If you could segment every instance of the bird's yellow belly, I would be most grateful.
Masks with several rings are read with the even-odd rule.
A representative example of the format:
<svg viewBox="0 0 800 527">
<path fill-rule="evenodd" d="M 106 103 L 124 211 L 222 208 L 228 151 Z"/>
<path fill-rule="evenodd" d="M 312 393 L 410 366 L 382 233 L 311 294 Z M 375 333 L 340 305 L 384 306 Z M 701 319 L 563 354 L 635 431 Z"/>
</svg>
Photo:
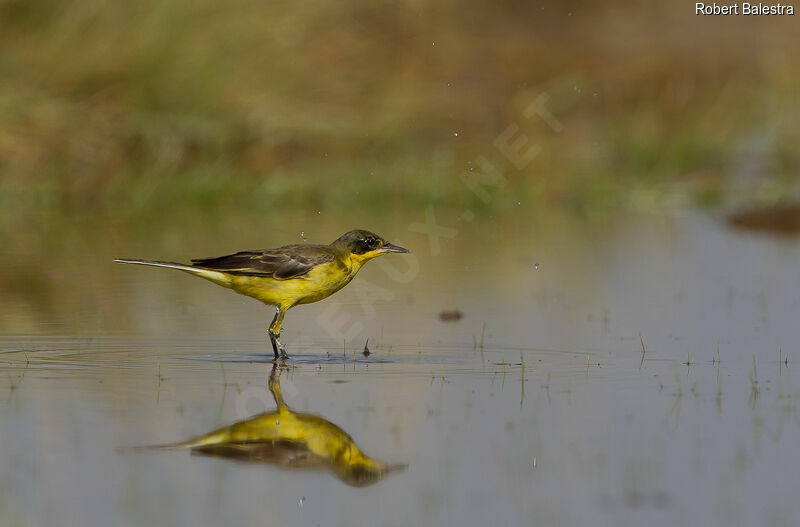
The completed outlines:
<svg viewBox="0 0 800 527">
<path fill-rule="evenodd" d="M 294 305 L 310 303 L 324 299 L 339 290 L 352 280 L 355 273 L 348 269 L 333 263 L 327 263 L 316 266 L 304 277 L 285 280 L 277 280 L 270 277 L 248 276 L 231 276 L 231 288 L 241 294 L 252 297 L 266 304 L 278 306 L 284 311 Z"/>
</svg>

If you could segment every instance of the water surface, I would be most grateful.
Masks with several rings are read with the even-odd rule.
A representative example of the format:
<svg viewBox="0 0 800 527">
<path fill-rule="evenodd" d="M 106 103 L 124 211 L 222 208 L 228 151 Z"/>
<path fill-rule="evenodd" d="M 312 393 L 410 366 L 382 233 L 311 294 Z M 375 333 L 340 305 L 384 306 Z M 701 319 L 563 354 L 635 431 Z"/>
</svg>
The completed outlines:
<svg viewBox="0 0 800 527">
<path fill-rule="evenodd" d="M 435 242 L 408 225 L 423 218 L 390 215 L 375 227 L 358 218 L 310 224 L 287 219 L 266 236 L 259 226 L 235 219 L 210 227 L 192 221 L 131 231 L 110 224 L 90 229 L 78 222 L 11 239 L 15 250 L 0 263 L 0 446 L 0 523 L 7 525 L 488 525 L 792 525 L 800 511 L 797 501 L 798 390 L 793 381 L 800 288 L 800 245 L 791 239 L 738 233 L 713 217 L 693 214 L 572 217 L 524 215 L 469 222 L 441 211 L 437 220 L 455 231 Z M 349 287 L 324 302 L 289 311 L 283 337 L 292 358 L 280 377 L 283 396 L 293 410 L 314 414 L 342 428 L 369 457 L 407 466 L 366 487 L 352 487 L 329 471 L 286 469 L 274 464 L 193 455 L 188 451 L 124 450 L 128 447 L 183 441 L 275 408 L 267 383 L 272 366 L 266 331 L 272 312 L 253 301 L 194 278 L 164 270 L 113 266 L 112 257 L 181 259 L 300 241 L 299 223 L 310 242 L 329 241 L 350 227 L 369 227 L 414 251 L 407 257 L 393 255 L 369 264 Z M 443 322 L 437 314 L 454 308 L 465 314 L 458 322 Z M 371 355 L 361 353 L 368 337 Z"/>
</svg>

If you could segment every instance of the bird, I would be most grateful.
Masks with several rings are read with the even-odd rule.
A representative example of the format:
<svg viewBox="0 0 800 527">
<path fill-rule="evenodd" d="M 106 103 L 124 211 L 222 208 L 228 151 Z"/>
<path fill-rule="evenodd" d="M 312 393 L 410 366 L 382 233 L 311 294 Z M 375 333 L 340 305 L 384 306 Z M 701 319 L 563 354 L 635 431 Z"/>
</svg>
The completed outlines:
<svg viewBox="0 0 800 527">
<path fill-rule="evenodd" d="M 142 265 L 175 269 L 195 275 L 277 308 L 268 333 L 276 360 L 288 358 L 285 347 L 279 340 L 285 313 L 294 306 L 316 302 L 328 297 L 347 285 L 366 262 L 384 254 L 395 253 L 410 253 L 408 249 L 390 243 L 370 230 L 350 230 L 328 245 L 318 244 L 293 244 L 271 249 L 242 251 L 218 257 L 192 259 L 191 264 L 163 261 L 132 259 L 114 259 L 115 263 Z"/>
<path fill-rule="evenodd" d="M 119 452 L 145 450 L 189 450 L 195 454 L 247 462 L 272 464 L 282 468 L 297 470 L 305 469 L 328 470 L 344 483 L 357 487 L 364 487 L 376 483 L 389 474 L 406 469 L 406 464 L 389 464 L 369 456 L 361 450 L 350 435 L 337 425 L 318 415 L 293 410 L 285 402 L 281 391 L 278 364 L 274 362 L 268 385 L 277 406 L 274 411 L 263 413 L 183 442 L 136 447 L 120 448 Z"/>
</svg>

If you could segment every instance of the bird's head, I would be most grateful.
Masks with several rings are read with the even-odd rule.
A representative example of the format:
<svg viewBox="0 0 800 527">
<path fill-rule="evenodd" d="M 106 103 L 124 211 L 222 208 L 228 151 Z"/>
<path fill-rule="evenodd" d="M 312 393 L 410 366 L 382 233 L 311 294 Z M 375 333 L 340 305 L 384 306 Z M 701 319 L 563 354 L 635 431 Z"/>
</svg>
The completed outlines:
<svg viewBox="0 0 800 527">
<path fill-rule="evenodd" d="M 362 264 L 367 261 L 378 256 L 389 253 L 406 253 L 411 252 L 407 249 L 390 243 L 378 235 L 365 230 L 353 230 L 346 233 L 336 240 L 332 245 L 348 256 L 352 261 Z"/>
<path fill-rule="evenodd" d="M 360 454 L 358 459 L 343 462 L 339 460 L 334 460 L 333 467 L 336 474 L 339 479 L 350 486 L 357 487 L 364 487 L 375 484 L 390 473 L 405 470 L 408 466 L 404 464 L 387 464 Z"/>
</svg>

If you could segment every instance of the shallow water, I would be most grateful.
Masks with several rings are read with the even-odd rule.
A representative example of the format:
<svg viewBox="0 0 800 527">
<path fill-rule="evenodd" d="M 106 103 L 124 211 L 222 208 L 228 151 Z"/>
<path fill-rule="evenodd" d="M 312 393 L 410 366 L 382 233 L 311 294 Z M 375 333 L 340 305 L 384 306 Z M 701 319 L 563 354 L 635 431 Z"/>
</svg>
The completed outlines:
<svg viewBox="0 0 800 527">
<path fill-rule="evenodd" d="M 443 211 L 437 221 L 452 229 L 435 243 L 408 224 L 425 219 L 392 217 L 373 229 L 414 251 L 409 257 L 394 255 L 369 264 L 350 286 L 326 301 L 289 311 L 283 337 L 292 359 L 279 377 L 284 398 L 294 410 L 319 415 L 347 432 L 366 454 L 386 462 L 408 464 L 371 485 L 356 489 L 326 470 L 290 469 L 175 451 L 123 449 L 185 440 L 276 407 L 266 383 L 272 366 L 265 331 L 272 313 L 256 303 L 199 280 L 166 270 L 113 266 L 112 257 L 179 259 L 298 241 L 297 229 L 280 227 L 268 239 L 245 223 L 225 224 L 212 231 L 190 222 L 135 233 L 112 226 L 92 230 L 79 223 L 39 234 L 0 264 L 0 446 L 0 523 L 4 525 L 436 525 L 699 525 L 792 525 L 799 514 L 796 446 L 800 440 L 799 392 L 793 380 L 800 299 L 800 244 L 790 239 L 738 233 L 708 215 L 509 218 L 470 223 Z M 327 241 L 353 225 L 336 222 L 306 227 L 308 241 Z M 438 313 L 456 308 L 465 314 L 458 322 L 442 322 Z M 371 355 L 361 354 L 368 336 Z"/>
</svg>

